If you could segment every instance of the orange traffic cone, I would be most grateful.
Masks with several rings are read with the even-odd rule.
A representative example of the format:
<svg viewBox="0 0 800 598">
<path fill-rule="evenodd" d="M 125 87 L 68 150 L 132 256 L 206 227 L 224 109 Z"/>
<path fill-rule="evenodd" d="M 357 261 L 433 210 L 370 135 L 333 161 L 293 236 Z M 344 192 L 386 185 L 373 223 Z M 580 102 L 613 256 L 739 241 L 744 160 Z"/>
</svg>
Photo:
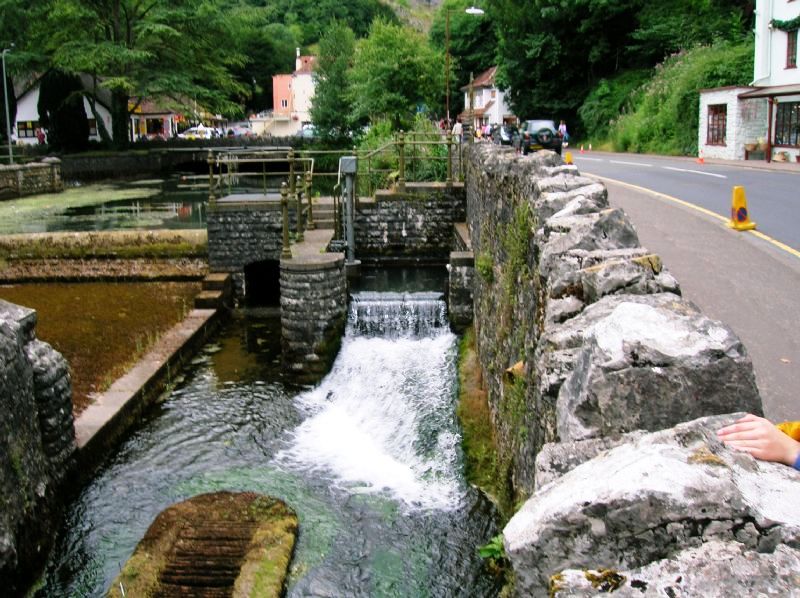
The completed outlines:
<svg viewBox="0 0 800 598">
<path fill-rule="evenodd" d="M 580 148 L 580 153 L 583 154 L 584 152 L 584 145 L 582 144 Z"/>
<path fill-rule="evenodd" d="M 731 218 L 727 225 L 736 230 L 742 231 L 751 230 L 756 228 L 756 224 L 750 220 L 747 205 L 745 190 L 743 186 L 734 186 L 732 195 Z"/>
<path fill-rule="evenodd" d="M 592 145 L 590 142 L 588 149 L 590 151 L 592 151 Z"/>
<path fill-rule="evenodd" d="M 702 154 L 702 150 L 700 150 L 696 162 L 699 164 L 704 164 L 704 159 Z"/>
</svg>

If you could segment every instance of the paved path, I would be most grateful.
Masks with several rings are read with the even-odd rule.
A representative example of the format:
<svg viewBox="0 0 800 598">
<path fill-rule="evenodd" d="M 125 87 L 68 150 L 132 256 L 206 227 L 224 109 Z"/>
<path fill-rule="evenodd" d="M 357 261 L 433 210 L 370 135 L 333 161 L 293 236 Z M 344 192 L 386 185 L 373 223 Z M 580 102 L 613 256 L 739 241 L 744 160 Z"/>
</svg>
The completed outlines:
<svg viewBox="0 0 800 598">
<path fill-rule="evenodd" d="M 767 417 L 775 420 L 800 419 L 800 267 L 800 258 L 765 241 L 754 234 L 735 232 L 718 219 L 655 194 L 604 179 L 608 189 L 610 204 L 626 210 L 639 234 L 641 244 L 662 257 L 665 264 L 681 284 L 684 296 L 695 303 L 710 317 L 726 322 L 742 339 L 752 358 Z"/>
</svg>

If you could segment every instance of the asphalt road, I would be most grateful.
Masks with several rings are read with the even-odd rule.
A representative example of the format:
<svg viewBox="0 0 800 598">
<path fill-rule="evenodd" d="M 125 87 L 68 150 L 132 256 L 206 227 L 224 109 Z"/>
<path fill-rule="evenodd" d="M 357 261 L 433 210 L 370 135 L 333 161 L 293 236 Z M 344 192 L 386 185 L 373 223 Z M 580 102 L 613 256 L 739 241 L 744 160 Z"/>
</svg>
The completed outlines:
<svg viewBox="0 0 800 598">
<path fill-rule="evenodd" d="M 718 218 L 667 199 L 661 195 L 606 180 L 611 205 L 625 210 L 638 232 L 641 244 L 661 256 L 665 265 L 681 283 L 684 297 L 694 302 L 708 316 L 727 323 L 743 341 L 752 359 L 766 416 L 775 421 L 800 419 L 800 258 L 797 253 L 784 250 L 754 234 L 732 231 Z M 686 181 L 668 183 L 668 177 L 687 174 L 673 171 L 664 176 L 654 164 L 645 175 L 638 172 L 645 167 L 631 167 L 640 186 L 662 187 L 662 193 L 681 194 L 688 201 L 701 196 L 688 174 Z M 755 173 L 739 173 L 727 166 L 713 170 L 733 177 L 752 177 Z M 594 162 L 576 160 L 583 174 L 598 173 Z M 787 200 L 797 208 L 791 216 L 795 221 L 800 220 L 800 192 L 796 188 L 794 199 Z M 791 175 L 776 177 L 782 187 L 792 181 L 800 188 L 800 177 Z M 718 186 L 704 182 L 696 184 L 709 195 L 718 191 Z M 608 164 L 603 171 L 609 173 L 626 165 Z M 795 235 L 795 246 L 800 246 L 800 236 Z M 769 175 L 762 180 L 771 179 L 775 173 L 760 173 Z M 718 202 L 715 198 L 705 198 L 710 202 Z M 693 195 L 685 196 L 687 188 Z"/>
<path fill-rule="evenodd" d="M 583 174 L 594 174 L 622 181 L 674 196 L 712 211 L 726 218 L 730 216 L 732 188 L 737 185 L 745 188 L 751 219 L 756 222 L 759 231 L 795 249 L 800 251 L 800 166 L 796 173 L 771 171 L 707 163 L 699 164 L 693 159 L 621 154 L 591 153 L 580 154 L 579 149 L 571 148 L 574 162 Z"/>
</svg>

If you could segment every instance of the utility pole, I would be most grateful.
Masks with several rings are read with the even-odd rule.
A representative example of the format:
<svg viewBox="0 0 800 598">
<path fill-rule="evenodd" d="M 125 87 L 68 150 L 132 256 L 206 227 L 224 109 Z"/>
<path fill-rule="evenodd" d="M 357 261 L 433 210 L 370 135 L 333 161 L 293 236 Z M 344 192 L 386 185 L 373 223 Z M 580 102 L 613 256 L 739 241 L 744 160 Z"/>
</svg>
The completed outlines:
<svg viewBox="0 0 800 598">
<path fill-rule="evenodd" d="M 9 161 L 9 164 L 13 164 L 13 154 L 12 143 L 9 105 L 8 90 L 6 72 L 6 61 L 5 63 L 6 54 L 12 50 L 15 45 L 12 43 L 10 47 L 2 50 L 2 70 L 4 94 L 5 106 L 6 125 Z"/>
</svg>

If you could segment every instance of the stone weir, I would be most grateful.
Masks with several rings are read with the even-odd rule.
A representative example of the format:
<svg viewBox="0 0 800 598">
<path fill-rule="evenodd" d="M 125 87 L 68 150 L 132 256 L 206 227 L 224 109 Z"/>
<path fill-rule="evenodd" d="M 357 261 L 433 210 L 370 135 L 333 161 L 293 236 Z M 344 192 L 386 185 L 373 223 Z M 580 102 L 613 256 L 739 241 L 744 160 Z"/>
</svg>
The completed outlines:
<svg viewBox="0 0 800 598">
<path fill-rule="evenodd" d="M 48 553 L 53 538 L 50 532 L 59 520 L 63 501 L 59 494 L 74 466 L 75 440 L 72 411 L 71 386 L 66 360 L 48 344 L 36 339 L 35 330 L 37 318 L 35 311 L 0 300 L 0 444 L 0 494 L 2 501 L 0 512 L 0 579 L 6 595 L 20 595 L 39 571 Z"/>
<path fill-rule="evenodd" d="M 518 499 L 529 498 L 504 530 L 504 544 L 516 575 L 517 594 L 583 596 L 616 589 L 621 595 L 739 595 L 773 591 L 786 596 L 800 587 L 797 573 L 800 556 L 800 516 L 782 505 L 798 504 L 800 476 L 794 470 L 730 452 L 716 440 L 715 430 L 744 412 L 762 413 L 750 359 L 741 342 L 725 324 L 706 318 L 693 304 L 681 298 L 679 286 L 658 257 L 640 246 L 634 227 L 624 213 L 608 206 L 606 188 L 548 151 L 525 157 L 495 146 L 479 145 L 469 151 L 467 170 L 467 216 L 474 258 L 474 321 L 481 364 L 499 444 L 499 460 Z"/>
<path fill-rule="evenodd" d="M 355 233 L 356 257 L 364 263 L 391 264 L 413 264 L 422 262 L 443 264 L 447 263 L 449 253 L 453 246 L 454 224 L 464 222 L 465 212 L 464 183 L 454 183 L 449 186 L 443 183 L 406 183 L 402 192 L 396 189 L 377 191 L 374 198 L 360 198 L 356 208 L 354 225 Z"/>
</svg>

